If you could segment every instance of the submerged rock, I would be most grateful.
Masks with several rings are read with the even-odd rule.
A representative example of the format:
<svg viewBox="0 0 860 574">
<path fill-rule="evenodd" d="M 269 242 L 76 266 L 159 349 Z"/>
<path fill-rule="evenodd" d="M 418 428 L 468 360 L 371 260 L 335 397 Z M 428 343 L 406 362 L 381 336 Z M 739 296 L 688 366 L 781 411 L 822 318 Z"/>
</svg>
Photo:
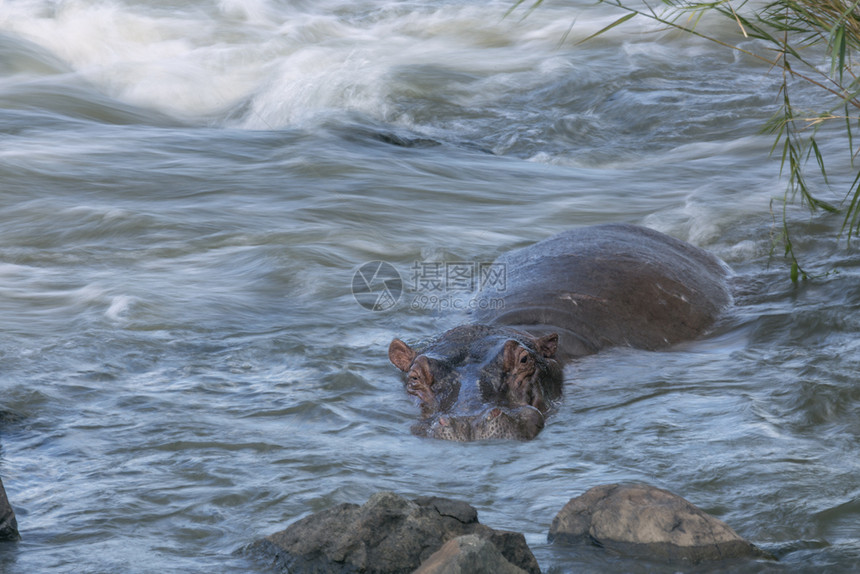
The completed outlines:
<svg viewBox="0 0 860 574">
<path fill-rule="evenodd" d="M 531 574 L 540 574 L 540 569 L 522 534 L 495 530 L 478 522 L 477 511 L 465 502 L 435 497 L 419 497 L 411 501 L 389 491 L 375 494 L 362 506 L 345 503 L 301 519 L 282 531 L 255 542 L 246 548 L 246 553 L 271 559 L 277 566 L 292 574 L 311 573 L 338 573 L 410 574 L 447 542 L 463 535 L 474 535 L 491 543 L 506 561 Z M 482 544 L 484 553 L 491 553 L 492 549 Z M 446 570 L 431 570 L 427 572 L 450 572 Z"/>
<path fill-rule="evenodd" d="M 667 491 L 649 485 L 628 485 L 610 484 L 592 488 L 582 495 L 570 500 L 554 519 L 548 537 L 549 541 L 559 544 L 591 543 L 620 553 L 665 560 L 683 560 L 695 562 L 740 558 L 764 558 L 768 555 L 742 538 L 723 522 L 709 515 L 684 499 Z"/>
<path fill-rule="evenodd" d="M 1 479 L 0 481 L 0 542 L 5 541 L 16 541 L 20 539 L 17 527 L 17 521 L 13 509 L 9 503 Z"/>
</svg>

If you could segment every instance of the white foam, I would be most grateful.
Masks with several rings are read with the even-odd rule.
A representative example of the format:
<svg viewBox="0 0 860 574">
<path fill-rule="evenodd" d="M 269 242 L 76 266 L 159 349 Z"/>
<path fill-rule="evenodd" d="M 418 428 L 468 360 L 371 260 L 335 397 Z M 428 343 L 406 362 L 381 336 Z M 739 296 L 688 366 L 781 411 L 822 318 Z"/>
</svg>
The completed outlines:
<svg viewBox="0 0 860 574">
<path fill-rule="evenodd" d="M 243 58 L 243 51 L 218 41 L 216 21 L 197 15 L 168 15 L 150 10 L 125 8 L 118 4 L 85 0 L 68 0 L 49 10 L 38 2 L 26 2 L 9 6 L 0 17 L 0 28 L 20 35 L 52 52 L 88 80 L 111 96 L 130 103 L 181 116 L 206 115 L 230 105 L 254 86 L 254 59 Z"/>
<path fill-rule="evenodd" d="M 294 124 L 331 110 L 356 110 L 384 120 L 410 121 L 391 109 L 392 94 L 396 94 L 398 73 L 405 66 L 426 65 L 461 71 L 479 78 L 477 97 L 551 71 L 561 65 L 557 46 L 576 17 L 575 37 L 580 38 L 618 17 L 617 10 L 545 5 L 522 21 L 517 13 L 504 17 L 512 2 L 498 1 L 477 6 L 430 3 L 393 4 L 386 0 L 376 0 L 342 3 L 333 0 L 285 5 L 268 0 L 220 0 L 216 5 L 194 4 L 166 9 L 144 3 L 126 4 L 111 0 L 23 0 L 4 4 L 0 17 L 0 31 L 15 33 L 49 50 L 99 89 L 122 101 L 193 121 L 222 122 L 238 104 L 246 105 L 237 127 L 270 129 Z"/>
<path fill-rule="evenodd" d="M 121 320 L 123 316 L 130 308 L 136 298 L 124 295 L 120 295 L 112 297 L 109 307 L 105 312 L 105 316 L 112 321 L 117 321 Z"/>
</svg>

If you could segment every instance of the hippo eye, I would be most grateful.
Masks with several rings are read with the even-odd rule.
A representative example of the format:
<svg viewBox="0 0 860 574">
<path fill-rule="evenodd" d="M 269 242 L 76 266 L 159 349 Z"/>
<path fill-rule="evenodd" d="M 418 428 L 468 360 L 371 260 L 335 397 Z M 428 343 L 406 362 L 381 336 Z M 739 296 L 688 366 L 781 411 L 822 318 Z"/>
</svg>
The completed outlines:
<svg viewBox="0 0 860 574">
<path fill-rule="evenodd" d="M 520 360 L 521 365 L 522 364 L 526 364 L 528 362 L 529 356 L 528 354 L 524 354 Z"/>
</svg>

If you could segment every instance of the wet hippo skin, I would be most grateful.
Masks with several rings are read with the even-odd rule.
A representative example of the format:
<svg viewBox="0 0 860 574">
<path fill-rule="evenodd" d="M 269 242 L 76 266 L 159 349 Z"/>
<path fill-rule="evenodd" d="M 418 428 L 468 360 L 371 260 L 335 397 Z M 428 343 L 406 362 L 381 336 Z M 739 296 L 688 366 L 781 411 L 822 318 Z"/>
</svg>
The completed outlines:
<svg viewBox="0 0 860 574">
<path fill-rule="evenodd" d="M 561 396 L 563 362 L 613 346 L 628 346 L 652 351 L 702 335 L 729 304 L 728 267 L 714 256 L 694 246 L 647 228 L 623 224 L 610 224 L 571 230 L 499 257 L 495 263 L 505 270 L 506 280 L 479 291 L 475 324 L 460 326 L 438 336 L 423 345 L 412 347 L 395 338 L 388 349 L 391 362 L 404 373 L 406 390 L 420 400 L 421 420 L 411 429 L 418 435 L 460 441 L 496 438 L 526 440 L 536 437 L 544 425 L 544 417 L 551 402 Z"/>
</svg>

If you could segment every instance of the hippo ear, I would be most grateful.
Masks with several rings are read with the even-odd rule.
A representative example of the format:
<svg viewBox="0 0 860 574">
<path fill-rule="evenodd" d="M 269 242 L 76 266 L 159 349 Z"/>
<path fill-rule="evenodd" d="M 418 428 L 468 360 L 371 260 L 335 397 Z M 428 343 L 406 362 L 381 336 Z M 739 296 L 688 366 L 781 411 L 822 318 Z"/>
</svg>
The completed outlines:
<svg viewBox="0 0 860 574">
<path fill-rule="evenodd" d="M 413 361 L 418 354 L 404 342 L 395 338 L 390 344 L 388 352 L 390 361 L 399 369 L 404 372 L 409 371 Z"/>
<path fill-rule="evenodd" d="M 552 333 L 535 340 L 537 350 L 544 358 L 553 358 L 557 351 L 558 347 L 558 333 Z"/>
</svg>

